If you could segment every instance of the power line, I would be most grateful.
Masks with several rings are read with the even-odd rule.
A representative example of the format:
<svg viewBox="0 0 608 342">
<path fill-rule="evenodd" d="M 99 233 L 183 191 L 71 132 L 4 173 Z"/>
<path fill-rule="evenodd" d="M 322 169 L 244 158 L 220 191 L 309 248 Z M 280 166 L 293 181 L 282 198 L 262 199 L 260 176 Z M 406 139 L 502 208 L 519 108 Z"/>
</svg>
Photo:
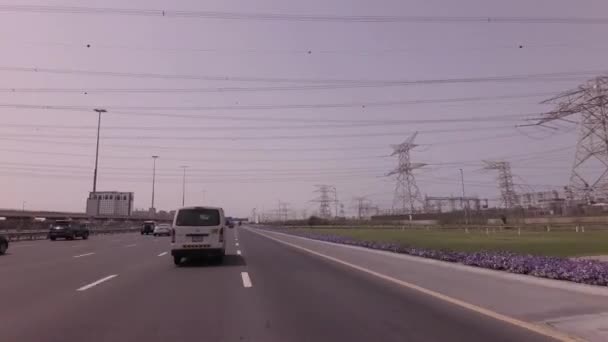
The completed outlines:
<svg viewBox="0 0 608 342">
<path fill-rule="evenodd" d="M 299 78 L 273 77 L 216 76 L 208 75 L 174 74 L 166 74 L 139 72 L 105 71 L 61 68 L 27 67 L 0 66 L 0 71 L 77 75 L 155 79 L 174 79 L 216 81 L 252 82 L 275 83 L 309 83 L 316 84 L 320 83 L 324 86 L 333 85 L 382 86 L 393 85 L 423 85 L 446 84 L 501 82 L 517 82 L 540 81 L 544 83 L 554 80 L 559 81 L 572 77 L 587 77 L 606 73 L 608 70 L 593 70 L 569 72 L 562 72 L 527 74 L 494 76 L 459 78 L 428 79 L 418 80 L 399 79 L 387 80 L 341 79 Z"/>
<path fill-rule="evenodd" d="M 369 137 L 398 136 L 403 136 L 404 132 L 380 132 L 378 133 L 353 133 L 337 134 L 339 133 L 325 134 L 297 135 L 257 136 L 203 136 L 199 135 L 195 136 L 138 136 L 130 135 L 112 136 L 106 135 L 101 137 L 105 140 L 161 140 L 196 141 L 214 140 L 223 141 L 227 140 L 231 141 L 244 140 L 248 141 L 253 140 L 287 140 L 310 139 L 318 139 L 325 138 L 329 139 L 342 138 Z M 490 127 L 446 129 L 424 130 L 420 130 L 421 133 L 443 133 L 466 132 L 513 129 L 513 126 L 492 126 Z M 19 134 L 3 134 L 3 137 L 12 138 L 27 137 L 34 138 L 38 137 L 43 138 L 58 138 L 66 140 L 93 139 L 91 136 L 83 135 L 69 135 L 37 134 L 33 135 Z"/>
<path fill-rule="evenodd" d="M 452 99 L 446 101 L 438 100 L 385 101 L 350 103 L 328 103 L 306 104 L 264 105 L 247 105 L 225 106 L 110 106 L 105 106 L 113 114 L 120 114 L 150 116 L 185 117 L 180 115 L 168 114 L 158 114 L 141 112 L 154 110 L 169 111 L 222 111 L 227 110 L 231 111 L 246 110 L 246 111 L 259 110 L 309 109 L 354 108 L 380 107 L 403 106 L 407 105 L 428 104 L 432 103 L 436 104 L 456 102 Z M 0 108 L 25 109 L 51 110 L 72 111 L 90 111 L 90 108 L 86 106 L 68 105 L 38 105 L 30 104 L 0 103 Z M 538 115 L 541 113 L 530 113 L 526 116 L 533 116 Z M 133 110 L 140 111 L 140 112 L 124 112 Z"/>
<path fill-rule="evenodd" d="M 254 126 L 236 126 L 232 125 L 224 126 L 143 126 L 139 125 L 133 126 L 108 126 L 104 127 L 104 131 L 117 130 L 159 131 L 179 130 L 180 131 L 192 131 L 211 130 L 215 131 L 222 130 L 236 131 L 241 130 L 258 130 L 313 129 L 325 128 L 329 129 L 357 127 L 379 127 L 400 125 L 423 124 L 475 123 L 484 122 L 505 122 L 518 121 L 527 116 L 526 114 L 507 115 L 445 119 L 416 119 L 364 121 L 356 120 L 345 120 L 341 123 L 326 122 L 315 124 L 283 125 L 281 126 L 258 125 Z M 78 126 L 70 125 L 42 124 L 3 123 L 1 128 L 23 128 L 71 130 L 95 130 L 97 126 L 89 125 L 82 125 Z M 276 118 L 276 121 L 281 121 L 281 118 Z"/>
<path fill-rule="evenodd" d="M 606 47 L 601 45 L 574 44 L 558 43 L 527 43 L 517 44 L 483 45 L 465 46 L 467 45 L 447 46 L 441 42 L 434 45 L 424 45 L 412 46 L 405 48 L 396 47 L 392 48 L 368 50 L 354 49 L 273 49 L 247 48 L 211 48 L 144 46 L 140 45 L 123 45 L 103 43 L 87 43 L 36 41 L 24 42 L 19 42 L 10 42 L 28 46 L 35 46 L 42 45 L 47 47 L 52 46 L 64 48 L 101 49 L 120 50 L 149 52 L 174 53 L 209 53 L 232 54 L 265 54 L 298 55 L 357 55 L 368 56 L 394 54 L 413 53 L 427 52 L 433 48 L 438 47 L 445 50 L 461 50 L 469 52 L 474 51 L 518 49 L 562 48 L 591 49 L 606 49 Z"/>
<path fill-rule="evenodd" d="M 495 16 L 380 16 L 360 15 L 356 16 L 334 15 L 315 15 L 276 13 L 255 13 L 228 11 L 205 11 L 158 9 L 97 8 L 93 7 L 73 6 L 16 5 L 0 5 L 0 11 L 9 12 L 34 13 L 106 15 L 134 16 L 172 18 L 209 19 L 247 21 L 274 21 L 352 23 L 382 23 L 455 24 L 471 23 L 484 24 L 556 24 L 601 25 L 608 24 L 608 18 L 572 17 L 544 17 L 540 16 L 534 17 L 511 16 L 505 17 Z"/>
</svg>

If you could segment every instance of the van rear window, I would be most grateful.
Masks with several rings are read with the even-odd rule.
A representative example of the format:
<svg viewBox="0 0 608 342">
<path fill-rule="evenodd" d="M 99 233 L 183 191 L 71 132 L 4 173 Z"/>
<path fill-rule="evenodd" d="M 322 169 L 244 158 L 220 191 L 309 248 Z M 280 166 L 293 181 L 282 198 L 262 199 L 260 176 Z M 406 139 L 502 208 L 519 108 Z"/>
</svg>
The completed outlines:
<svg viewBox="0 0 608 342">
<path fill-rule="evenodd" d="M 207 209 L 201 208 L 199 209 L 186 209 L 180 210 L 177 216 L 176 221 L 176 226 L 220 226 L 220 211 L 213 209 Z"/>
</svg>

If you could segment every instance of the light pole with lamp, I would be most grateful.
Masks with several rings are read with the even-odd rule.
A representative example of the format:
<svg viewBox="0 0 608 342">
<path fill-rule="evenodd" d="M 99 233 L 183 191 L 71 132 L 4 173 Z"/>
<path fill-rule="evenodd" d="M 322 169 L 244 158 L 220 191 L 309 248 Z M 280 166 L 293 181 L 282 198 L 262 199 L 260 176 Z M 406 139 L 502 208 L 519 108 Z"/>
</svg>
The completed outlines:
<svg viewBox="0 0 608 342">
<path fill-rule="evenodd" d="M 155 207 L 155 182 L 156 164 L 156 160 L 160 157 L 156 155 L 154 155 L 152 156 L 153 160 L 153 173 L 152 188 L 151 207 L 151 211 L 156 212 Z"/>
</svg>

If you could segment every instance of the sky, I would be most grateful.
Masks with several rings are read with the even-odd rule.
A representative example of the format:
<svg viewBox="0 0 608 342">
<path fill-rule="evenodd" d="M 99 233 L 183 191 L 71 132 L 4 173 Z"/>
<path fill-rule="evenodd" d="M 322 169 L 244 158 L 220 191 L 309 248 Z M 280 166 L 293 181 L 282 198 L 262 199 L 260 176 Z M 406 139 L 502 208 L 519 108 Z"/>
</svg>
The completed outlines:
<svg viewBox="0 0 608 342">
<path fill-rule="evenodd" d="M 555 106 L 539 103 L 607 71 L 608 47 L 605 42 L 606 25 L 561 23 L 416 22 L 283 21 L 289 15 L 444 17 L 576 17 L 595 18 L 608 11 L 607 1 L 444 0 L 210 1 L 106 1 L 103 8 L 153 10 L 280 14 L 281 20 L 127 15 L 116 14 L 14 11 L 14 5 L 98 7 L 99 1 L 0 1 L 0 190 L 0 207 L 36 210 L 84 211 L 87 194 L 92 189 L 97 117 L 94 107 L 108 110 L 102 115 L 98 190 L 134 191 L 136 208 L 150 208 L 153 156 L 157 154 L 156 208 L 171 211 L 182 204 L 182 166 L 186 166 L 186 204 L 222 205 L 231 216 L 247 216 L 254 207 L 259 211 L 275 211 L 280 200 L 301 214 L 317 211 L 315 184 L 334 185 L 348 215 L 354 214 L 353 197 L 364 196 L 381 208 L 390 209 L 396 180 L 385 175 L 398 165 L 391 148 L 418 130 L 411 161 L 428 164 L 415 173 L 421 193 L 431 196 L 461 195 L 460 168 L 464 172 L 466 194 L 496 200 L 499 195 L 493 171 L 483 170 L 482 160 L 509 160 L 519 191 L 558 189 L 568 184 L 576 143 L 576 125 L 558 124 L 555 129 L 522 126 Z"/>
</svg>

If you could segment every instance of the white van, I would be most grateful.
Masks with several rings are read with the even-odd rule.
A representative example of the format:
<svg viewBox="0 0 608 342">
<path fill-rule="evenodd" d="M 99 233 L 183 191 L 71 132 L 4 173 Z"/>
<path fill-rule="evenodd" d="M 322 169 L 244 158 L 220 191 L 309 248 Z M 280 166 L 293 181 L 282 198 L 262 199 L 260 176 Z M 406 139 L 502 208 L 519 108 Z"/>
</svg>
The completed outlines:
<svg viewBox="0 0 608 342">
<path fill-rule="evenodd" d="M 206 257 L 210 256 L 221 262 L 225 254 L 226 247 L 225 234 L 225 222 L 224 213 L 222 208 L 207 207 L 185 207 L 178 210 L 175 214 L 171 232 L 172 240 L 172 246 L 171 253 L 174 259 L 174 263 L 179 266 L 183 258 Z"/>
</svg>

